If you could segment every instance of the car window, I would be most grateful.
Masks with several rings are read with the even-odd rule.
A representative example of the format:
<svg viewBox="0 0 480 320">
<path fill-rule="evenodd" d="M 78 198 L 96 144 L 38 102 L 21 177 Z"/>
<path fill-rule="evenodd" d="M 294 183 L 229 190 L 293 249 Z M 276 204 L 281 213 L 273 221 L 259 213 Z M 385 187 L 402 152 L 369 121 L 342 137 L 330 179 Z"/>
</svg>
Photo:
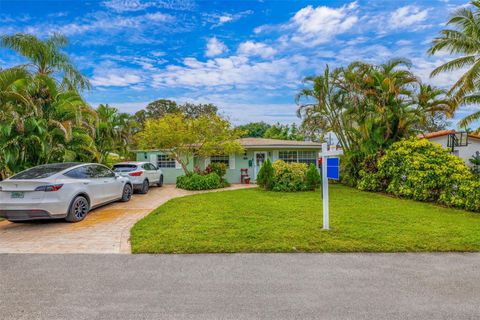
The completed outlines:
<svg viewBox="0 0 480 320">
<path fill-rule="evenodd" d="M 148 170 L 156 170 L 155 166 L 150 163 L 147 163 L 146 165 Z"/>
<path fill-rule="evenodd" d="M 40 179 L 47 178 L 53 175 L 70 167 L 78 165 L 80 163 L 60 163 L 56 164 L 50 164 L 34 167 L 19 173 L 9 178 L 15 180 L 24 179 Z"/>
<path fill-rule="evenodd" d="M 69 171 L 64 174 L 66 176 L 77 179 L 88 179 L 95 178 L 96 176 L 96 172 L 94 166 L 88 165 L 90 166 L 83 166 Z"/>
<path fill-rule="evenodd" d="M 114 172 L 113 172 L 109 169 L 106 167 L 98 165 L 95 165 L 96 177 L 100 178 L 113 177 L 115 176 Z"/>
<path fill-rule="evenodd" d="M 118 165 L 114 165 L 112 169 L 115 172 L 129 172 L 133 171 L 137 169 L 137 165 L 133 164 L 116 164 Z"/>
</svg>

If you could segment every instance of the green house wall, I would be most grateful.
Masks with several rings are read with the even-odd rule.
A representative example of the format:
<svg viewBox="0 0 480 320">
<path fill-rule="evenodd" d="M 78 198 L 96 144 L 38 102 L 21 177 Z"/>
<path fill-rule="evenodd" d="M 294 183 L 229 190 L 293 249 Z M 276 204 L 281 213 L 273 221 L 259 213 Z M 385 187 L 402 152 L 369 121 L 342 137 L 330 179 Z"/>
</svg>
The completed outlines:
<svg viewBox="0 0 480 320">
<path fill-rule="evenodd" d="M 254 180 L 254 156 L 255 152 L 260 151 L 266 152 L 268 157 L 272 162 L 277 160 L 279 150 L 280 151 L 314 151 L 320 153 L 320 149 L 311 149 L 305 148 L 297 149 L 293 148 L 271 149 L 260 149 L 258 148 L 254 149 L 247 149 L 244 154 L 235 154 L 235 169 L 228 169 L 225 177 L 229 183 L 240 183 L 241 179 L 241 169 L 247 168 L 252 181 Z M 176 178 L 179 176 L 184 175 L 183 169 L 179 167 L 175 168 L 162 168 L 164 176 L 164 182 L 168 184 L 176 183 Z M 152 159 L 152 155 L 162 154 L 162 152 L 156 151 L 146 151 L 148 152 L 139 151 L 135 153 L 137 161 L 149 161 Z M 187 165 L 189 171 L 193 171 L 194 167 L 197 166 L 202 170 L 204 170 L 209 161 L 204 158 L 196 158 Z"/>
</svg>

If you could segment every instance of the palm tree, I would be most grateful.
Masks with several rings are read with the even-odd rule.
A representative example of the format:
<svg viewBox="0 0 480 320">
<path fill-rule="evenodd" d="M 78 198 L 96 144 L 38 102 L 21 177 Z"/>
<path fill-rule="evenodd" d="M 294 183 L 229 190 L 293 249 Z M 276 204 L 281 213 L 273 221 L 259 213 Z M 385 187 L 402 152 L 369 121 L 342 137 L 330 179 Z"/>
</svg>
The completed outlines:
<svg viewBox="0 0 480 320">
<path fill-rule="evenodd" d="M 434 39 L 428 53 L 433 55 L 440 51 L 446 51 L 454 55 L 459 55 L 461 56 L 443 64 L 432 71 L 431 76 L 433 77 L 443 72 L 449 72 L 466 68 L 469 68 L 456 82 L 452 87 L 449 92 L 459 104 L 469 101 L 470 102 L 476 102 L 480 101 L 477 96 L 464 99 L 464 98 L 478 89 L 478 82 L 480 79 L 480 1 L 474 0 L 471 3 L 473 10 L 469 8 L 461 8 L 455 11 L 447 23 L 447 26 L 452 26 L 441 31 L 439 36 Z"/>
<path fill-rule="evenodd" d="M 70 89 L 88 89 L 90 86 L 88 79 L 79 72 L 74 66 L 67 55 L 62 51 L 68 44 L 67 38 L 62 35 L 55 34 L 44 41 L 39 39 L 34 35 L 18 33 L 19 34 L 0 36 L 0 46 L 14 50 L 21 55 L 26 58 L 29 62 L 27 66 L 31 68 L 35 74 L 46 76 L 60 77 L 64 87 Z"/>
</svg>

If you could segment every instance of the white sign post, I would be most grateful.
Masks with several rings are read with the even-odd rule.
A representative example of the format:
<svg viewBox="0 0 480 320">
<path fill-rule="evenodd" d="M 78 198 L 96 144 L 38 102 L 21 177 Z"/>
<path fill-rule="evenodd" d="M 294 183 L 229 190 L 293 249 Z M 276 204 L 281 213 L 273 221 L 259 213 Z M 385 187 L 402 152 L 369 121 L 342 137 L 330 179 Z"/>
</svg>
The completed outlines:
<svg viewBox="0 0 480 320">
<path fill-rule="evenodd" d="M 322 184 L 323 206 L 323 230 L 329 230 L 329 198 L 328 186 L 327 163 L 327 159 L 330 157 L 337 157 L 343 154 L 343 150 L 328 150 L 328 146 L 327 143 L 322 143 L 322 151 L 320 155 L 322 159 Z"/>
</svg>

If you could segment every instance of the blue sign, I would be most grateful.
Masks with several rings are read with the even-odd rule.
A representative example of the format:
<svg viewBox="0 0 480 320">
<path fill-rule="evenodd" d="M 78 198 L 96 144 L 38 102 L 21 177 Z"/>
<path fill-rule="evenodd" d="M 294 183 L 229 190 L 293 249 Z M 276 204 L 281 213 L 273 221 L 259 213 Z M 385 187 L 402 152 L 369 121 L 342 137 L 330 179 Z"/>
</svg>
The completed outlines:
<svg viewBox="0 0 480 320">
<path fill-rule="evenodd" d="M 340 169 L 339 164 L 339 158 L 327 158 L 326 164 L 327 166 L 327 178 L 331 179 L 338 180 L 340 179 L 340 175 L 339 173 Z"/>
</svg>

